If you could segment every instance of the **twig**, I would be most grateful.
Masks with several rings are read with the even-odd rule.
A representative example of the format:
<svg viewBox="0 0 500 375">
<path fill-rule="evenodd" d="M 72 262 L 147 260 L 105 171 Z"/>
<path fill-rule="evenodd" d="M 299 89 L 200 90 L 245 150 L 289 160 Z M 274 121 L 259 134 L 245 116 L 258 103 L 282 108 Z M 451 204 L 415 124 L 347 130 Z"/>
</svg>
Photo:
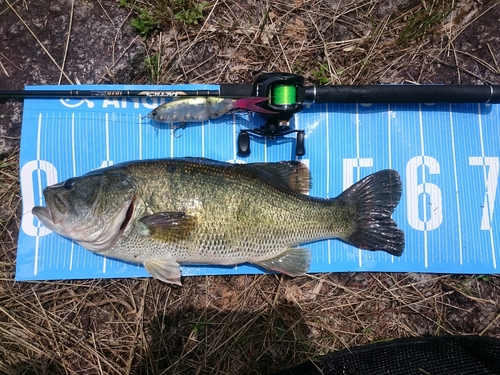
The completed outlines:
<svg viewBox="0 0 500 375">
<path fill-rule="evenodd" d="M 108 14 L 106 10 L 102 4 L 100 0 L 98 0 L 99 5 L 103 11 L 106 16 L 113 26 L 114 26 L 114 23 L 112 19 Z M 124 22 L 126 20 L 125 18 Z"/>
<path fill-rule="evenodd" d="M 9 8 L 8 7 L 6 8 L 0 12 L 0 16 L 4 14 L 4 13 L 8 11 Z M 12 5 L 13 6 L 16 4 L 18 4 L 16 3 L 20 0 L 17 0 L 13 2 Z"/>
<path fill-rule="evenodd" d="M 144 287 L 143 294 L 140 304 L 139 310 L 136 316 L 136 325 L 135 323 L 136 328 L 134 334 L 131 344 L 127 361 L 125 374 L 130 374 L 131 370 L 132 362 L 134 358 L 135 347 L 134 345 L 140 333 L 139 332 L 143 333 L 142 326 L 144 319 L 144 311 L 145 303 L 147 292 L 149 285 L 149 278 L 143 283 Z"/>
<path fill-rule="evenodd" d="M 0 59 L 0 66 L 4 72 L 7 77 L 11 77 L 10 76 L 3 65 Z"/>
<path fill-rule="evenodd" d="M 495 73 L 500 74 L 500 68 L 496 59 L 495 55 L 492 50 L 489 43 L 486 44 L 491 55 L 495 65 L 496 71 Z"/>
<path fill-rule="evenodd" d="M 496 321 L 500 320 L 500 312 L 479 334 L 479 336 L 485 335 L 484 334 L 485 332 L 491 328 Z"/>
<path fill-rule="evenodd" d="M 38 43 L 43 50 L 51 60 L 54 64 L 60 71 L 63 76 L 67 79 L 70 84 L 74 84 L 70 77 L 65 73 L 61 67 L 55 60 L 50 53 L 41 42 L 36 35 L 26 23 L 24 20 L 8 1 L 9 0 L 5 0 L 8 5 L 10 8 L 15 14 Z"/>
<path fill-rule="evenodd" d="M 486 83 L 490 85 L 494 85 L 494 83 L 489 80 L 485 79 L 485 78 L 478 75 L 465 68 L 459 66 L 455 64 L 448 63 L 440 59 L 436 58 L 436 62 L 437 61 L 442 64 L 451 68 L 458 69 L 482 81 L 482 82 Z"/>
<path fill-rule="evenodd" d="M 73 20 L 74 12 L 74 4 L 75 0 L 71 0 L 71 8 L 69 21 L 68 32 L 66 43 L 61 70 L 58 83 L 60 85 L 62 80 L 63 72 L 65 65 L 71 37 L 71 33 Z"/>
<path fill-rule="evenodd" d="M 1 56 L 16 68 L 19 70 L 23 69 L 22 68 L 15 64 L 15 63 L 2 53 L 0 51 L 0 56 Z"/>
</svg>

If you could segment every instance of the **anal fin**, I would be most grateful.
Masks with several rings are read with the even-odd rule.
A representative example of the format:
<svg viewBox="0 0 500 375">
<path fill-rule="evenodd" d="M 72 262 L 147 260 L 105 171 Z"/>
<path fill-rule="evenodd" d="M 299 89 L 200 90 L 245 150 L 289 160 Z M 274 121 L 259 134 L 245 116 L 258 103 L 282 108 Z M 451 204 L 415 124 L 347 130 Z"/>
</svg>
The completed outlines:
<svg viewBox="0 0 500 375">
<path fill-rule="evenodd" d="M 176 285 L 181 286 L 181 275 L 179 265 L 176 261 L 172 259 L 166 260 L 154 260 L 143 262 L 143 264 L 147 271 L 155 278 L 167 283 L 175 284 Z"/>
<path fill-rule="evenodd" d="M 273 258 L 258 262 L 256 264 L 266 269 L 279 272 L 291 276 L 299 276 L 305 274 L 309 269 L 311 261 L 311 254 L 309 250 L 304 248 L 290 248 L 283 253 Z"/>
</svg>

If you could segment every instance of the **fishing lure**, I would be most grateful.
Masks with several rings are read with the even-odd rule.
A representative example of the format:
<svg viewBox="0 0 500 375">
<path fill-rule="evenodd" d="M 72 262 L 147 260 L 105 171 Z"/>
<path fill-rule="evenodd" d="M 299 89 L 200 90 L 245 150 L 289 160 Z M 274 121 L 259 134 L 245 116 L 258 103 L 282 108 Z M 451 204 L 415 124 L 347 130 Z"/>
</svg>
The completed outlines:
<svg viewBox="0 0 500 375">
<path fill-rule="evenodd" d="M 155 121 L 165 123 L 169 123 L 202 122 L 211 119 L 215 119 L 233 110 L 239 109 L 268 114 L 276 113 L 260 107 L 256 104 L 269 100 L 267 97 L 253 97 L 238 99 L 227 99 L 215 97 L 198 97 L 196 98 L 189 98 L 175 99 L 169 102 L 163 104 L 151 111 L 146 117 Z"/>
</svg>

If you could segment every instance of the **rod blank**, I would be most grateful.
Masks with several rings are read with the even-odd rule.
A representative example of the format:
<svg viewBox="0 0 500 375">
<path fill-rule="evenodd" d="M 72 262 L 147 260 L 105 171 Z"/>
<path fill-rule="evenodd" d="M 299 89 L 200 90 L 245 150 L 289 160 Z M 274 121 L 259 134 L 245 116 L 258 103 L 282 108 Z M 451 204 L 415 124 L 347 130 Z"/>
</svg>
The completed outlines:
<svg viewBox="0 0 500 375">
<path fill-rule="evenodd" d="M 0 90 L 0 99 L 20 99 L 49 98 L 98 98 L 121 97 L 144 97 L 148 98 L 163 97 L 189 97 L 212 96 L 220 96 L 220 90 L 52 90 L 34 89 L 32 90 Z"/>
</svg>

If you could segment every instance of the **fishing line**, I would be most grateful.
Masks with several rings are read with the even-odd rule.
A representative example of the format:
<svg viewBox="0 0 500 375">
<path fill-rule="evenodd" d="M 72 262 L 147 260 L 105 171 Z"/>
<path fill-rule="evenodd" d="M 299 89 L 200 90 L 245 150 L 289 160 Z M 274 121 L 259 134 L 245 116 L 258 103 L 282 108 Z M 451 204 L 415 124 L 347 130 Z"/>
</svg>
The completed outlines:
<svg viewBox="0 0 500 375">
<path fill-rule="evenodd" d="M 275 105 L 292 105 L 296 104 L 296 96 L 297 90 L 295 86 L 285 85 L 278 85 L 273 88 L 271 98 L 271 103 Z"/>
</svg>

